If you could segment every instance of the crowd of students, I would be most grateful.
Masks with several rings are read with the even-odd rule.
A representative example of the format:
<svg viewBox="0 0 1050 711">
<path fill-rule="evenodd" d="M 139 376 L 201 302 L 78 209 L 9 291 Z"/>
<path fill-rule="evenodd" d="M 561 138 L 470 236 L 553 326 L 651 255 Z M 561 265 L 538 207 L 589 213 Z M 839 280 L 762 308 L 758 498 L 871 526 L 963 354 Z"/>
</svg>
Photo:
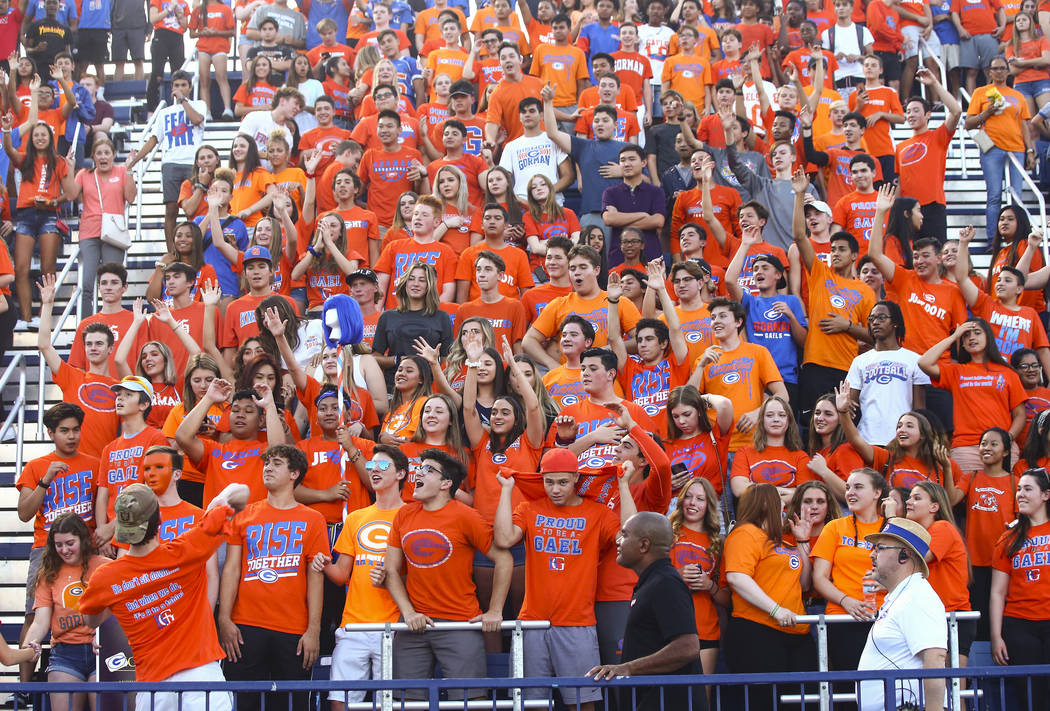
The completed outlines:
<svg viewBox="0 0 1050 711">
<path fill-rule="evenodd" d="M 190 99 L 191 77 L 177 71 L 155 132 L 97 192 L 131 200 L 126 170 L 161 146 L 167 244 L 142 297 L 127 304 L 128 274 L 120 259 L 99 264 L 67 359 L 53 347 L 54 261 L 44 261 L 36 318 L 28 266 L 0 277 L 18 283 L 18 307 L 63 398 L 44 418 L 55 452 L 28 463 L 18 479 L 20 518 L 35 522 L 21 654 L 31 658 L 51 632 L 51 680 L 93 679 L 89 626 L 124 597 L 106 590 L 186 556 L 195 562 L 195 591 L 120 612 L 142 679 L 304 679 L 319 654 L 333 654 L 333 679 L 365 679 L 378 673 L 379 636 L 344 631 L 342 623 L 404 620 L 416 632 L 442 620 L 478 620 L 485 631 L 397 635 L 395 676 L 428 677 L 436 660 L 447 677 L 485 677 L 485 651 L 499 651 L 501 619 L 551 620 L 551 630 L 525 636 L 526 675 L 576 676 L 617 661 L 637 574 L 616 564 L 623 524 L 638 510 L 669 516 L 675 537 L 670 558 L 692 592 L 702 670 L 746 673 L 816 669 L 814 638 L 794 618 L 808 611 L 851 614 L 857 623 L 831 628 L 831 668 L 855 670 L 883 592 L 870 580 L 872 533 L 905 516 L 930 531 L 929 580 L 947 610 L 980 610 L 980 623 L 959 625 L 963 663 L 974 639 L 989 640 L 998 664 L 1047 663 L 1050 543 L 1050 362 L 1041 235 L 1013 204 L 990 212 L 991 268 L 977 275 L 969 260 L 975 229 L 947 230 L 946 150 L 965 109 L 918 59 L 920 38 L 974 82 L 988 70 L 965 119 L 1009 153 L 1032 144 L 1047 83 L 1050 55 L 1030 2 L 1013 8 L 1013 39 L 1002 33 L 1008 10 L 992 0 L 961 4 L 791 0 L 776 10 L 758 0 L 704 2 L 495 3 L 477 10 L 441 0 L 427 10 L 404 3 L 255 2 L 170 11 L 197 35 L 204 100 Z M 50 259 L 56 206 L 115 169 L 96 140 L 94 170 L 73 178 L 74 159 L 56 158 L 37 92 L 22 119 L 3 118 L 5 149 L 21 172 L 15 241 Z M 362 342 L 342 351 L 326 346 L 322 314 L 332 299 L 353 300 L 362 318 Z M 234 94 L 216 70 L 223 107 L 211 106 L 205 79 L 239 30 L 245 81 Z M 219 112 L 244 118 L 228 155 L 205 142 L 204 122 Z M 200 508 L 244 483 L 250 504 L 228 524 Z M 173 649 L 155 630 L 200 608 L 215 611 Z M 592 690 L 564 691 L 566 703 L 593 704 Z M 888 128 L 906 122 L 913 136 L 895 145 Z M 334 709 L 364 692 L 332 692 Z M 1042 680 L 1018 691 L 1047 699 Z"/>
</svg>

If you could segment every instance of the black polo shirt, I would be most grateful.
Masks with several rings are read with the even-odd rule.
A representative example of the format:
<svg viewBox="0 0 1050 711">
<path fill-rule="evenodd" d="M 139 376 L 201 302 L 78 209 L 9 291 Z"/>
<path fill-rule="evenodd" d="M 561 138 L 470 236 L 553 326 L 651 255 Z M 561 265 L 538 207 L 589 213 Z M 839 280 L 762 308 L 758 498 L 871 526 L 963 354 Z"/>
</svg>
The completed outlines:
<svg viewBox="0 0 1050 711">
<path fill-rule="evenodd" d="M 674 638 L 688 634 L 697 634 L 691 594 L 684 582 L 667 557 L 651 563 L 641 574 L 634 589 L 623 642 L 622 659 L 624 663 L 653 654 L 663 648 Z M 669 686 L 664 688 L 663 709 L 682 709 L 688 707 L 688 686 Z M 636 688 L 638 711 L 661 708 L 660 688 Z M 706 696 L 702 686 L 696 686 L 692 688 L 693 703 L 691 709 L 706 709 Z M 700 663 L 697 659 L 668 674 L 683 675 L 699 675 L 701 671 Z"/>
</svg>

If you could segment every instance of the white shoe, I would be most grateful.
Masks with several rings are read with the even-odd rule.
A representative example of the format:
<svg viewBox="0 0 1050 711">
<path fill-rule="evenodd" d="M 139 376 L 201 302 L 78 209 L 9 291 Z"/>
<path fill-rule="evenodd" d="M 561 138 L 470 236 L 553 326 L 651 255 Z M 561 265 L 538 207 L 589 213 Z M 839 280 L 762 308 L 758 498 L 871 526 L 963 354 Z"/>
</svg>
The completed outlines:
<svg viewBox="0 0 1050 711">
<path fill-rule="evenodd" d="M 40 321 L 39 317 L 35 316 L 28 322 L 28 326 L 29 330 L 35 331 L 39 329 Z"/>
<path fill-rule="evenodd" d="M 18 318 L 12 331 L 17 332 L 25 332 L 29 330 L 28 322 Z"/>
</svg>

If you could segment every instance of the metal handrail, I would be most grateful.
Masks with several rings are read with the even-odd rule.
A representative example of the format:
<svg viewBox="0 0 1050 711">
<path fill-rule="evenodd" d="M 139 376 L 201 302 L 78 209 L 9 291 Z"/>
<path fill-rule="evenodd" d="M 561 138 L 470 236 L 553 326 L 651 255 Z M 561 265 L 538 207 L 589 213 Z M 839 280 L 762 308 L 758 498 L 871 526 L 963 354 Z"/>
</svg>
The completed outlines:
<svg viewBox="0 0 1050 711">
<path fill-rule="evenodd" d="M 919 64 L 924 65 L 923 57 L 924 51 L 930 58 L 934 60 L 939 69 L 941 77 L 941 85 L 948 88 L 947 74 L 946 67 L 938 56 L 932 52 L 925 38 L 919 37 L 918 56 Z"/>
<path fill-rule="evenodd" d="M 22 362 L 27 359 L 25 352 L 17 352 L 0 378 L 0 393 L 6 386 L 16 369 L 19 375 L 19 382 L 18 395 L 14 403 L 0 429 L 0 442 L 5 438 L 17 419 L 16 442 L 15 472 L 21 472 L 23 463 L 24 429 L 24 412 L 27 399 L 27 388 L 26 368 Z"/>
<path fill-rule="evenodd" d="M 57 342 L 65 322 L 79 303 L 83 289 L 80 283 L 80 270 L 76 269 L 78 283 L 74 287 L 70 298 L 58 319 L 52 323 L 51 344 L 53 347 Z M 43 421 L 44 407 L 44 382 L 45 364 L 42 360 L 38 369 L 38 388 L 37 409 L 38 438 L 43 439 L 45 433 Z M 71 270 L 74 263 L 79 261 L 80 246 L 78 244 L 68 258 L 65 265 L 56 277 L 55 294 L 64 283 Z"/>
<path fill-rule="evenodd" d="M 135 168 L 136 172 L 135 177 L 136 182 L 139 186 L 136 197 L 136 229 L 135 242 L 141 241 L 141 222 L 143 191 L 141 187 L 142 179 L 148 169 L 159 146 L 159 142 L 146 157 L 140 158 Z M 163 109 L 167 106 L 166 100 L 161 99 L 156 109 L 144 128 L 139 148 L 147 141 L 150 134 Z"/>
<path fill-rule="evenodd" d="M 1035 196 L 1039 207 L 1040 224 L 1042 233 L 1047 235 L 1047 217 L 1045 200 L 1038 187 L 1026 169 L 1017 159 L 1013 153 L 1006 152 L 1008 160 L 1017 170 L 1022 177 L 1022 182 L 1026 184 Z M 1008 195 L 1013 202 L 1027 213 L 1028 211 L 1023 202 L 1023 185 L 1016 192 L 1011 184 L 1010 165 L 1008 164 L 1004 169 L 1004 182 Z M 1042 245 L 1044 264 L 1050 264 L 1050 246 L 1044 238 Z"/>
<path fill-rule="evenodd" d="M 847 614 L 835 615 L 800 615 L 795 618 L 797 624 L 813 624 L 817 626 L 818 657 L 818 669 L 822 672 L 829 671 L 829 657 L 827 641 L 827 624 L 852 623 L 858 622 L 855 618 Z M 958 632 L 957 620 L 978 620 L 981 616 L 980 611 L 952 611 L 945 614 L 949 624 L 948 639 L 950 665 L 957 668 L 959 663 Z M 831 711 L 833 698 L 830 683 L 822 680 L 819 686 L 819 699 L 821 711 Z M 961 687 L 958 678 L 953 678 L 951 692 L 955 709 L 960 709 Z M 804 699 L 793 697 L 782 699 L 786 702 L 809 701 L 808 697 Z"/>
<path fill-rule="evenodd" d="M 959 137 L 959 146 L 962 170 L 962 179 L 968 179 L 968 170 L 966 156 L 966 145 L 969 137 L 965 127 L 965 120 L 959 121 L 959 125 L 965 130 L 959 131 L 957 126 L 957 134 Z M 958 91 L 961 99 L 964 99 L 968 106 L 972 100 L 970 94 L 961 86 Z"/>
</svg>

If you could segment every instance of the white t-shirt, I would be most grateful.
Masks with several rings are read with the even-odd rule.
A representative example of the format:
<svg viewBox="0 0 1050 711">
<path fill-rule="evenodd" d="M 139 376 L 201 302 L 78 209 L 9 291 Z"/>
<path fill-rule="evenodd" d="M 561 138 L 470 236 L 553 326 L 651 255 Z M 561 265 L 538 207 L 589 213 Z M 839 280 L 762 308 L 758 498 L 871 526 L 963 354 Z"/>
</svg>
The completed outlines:
<svg viewBox="0 0 1050 711">
<path fill-rule="evenodd" d="M 861 417 L 858 427 L 861 436 L 869 443 L 883 445 L 895 438 L 897 420 L 901 415 L 913 408 L 913 386 L 930 384 L 930 379 L 918 366 L 919 354 L 903 348 L 895 350 L 883 351 L 870 350 L 858 356 L 853 360 L 847 375 L 850 388 L 860 390 Z"/>
<path fill-rule="evenodd" d="M 639 37 L 638 53 L 649 57 L 653 77 L 649 83 L 660 87 L 664 61 L 667 59 L 670 42 L 675 33 L 671 28 L 665 25 L 654 27 L 646 23 L 638 26 L 637 30 Z"/>
<path fill-rule="evenodd" d="M 155 124 L 153 132 L 163 153 L 162 164 L 193 165 L 196 152 L 203 142 L 204 128 L 207 118 L 207 105 L 202 100 L 188 102 L 192 109 L 204 117 L 200 125 L 193 124 L 188 118 L 185 110 L 180 103 L 163 109 Z"/>
<path fill-rule="evenodd" d="M 267 149 L 267 142 L 271 133 L 278 130 L 285 134 L 289 147 L 293 146 L 293 138 L 289 129 L 276 123 L 273 119 L 271 111 L 254 111 L 245 116 L 240 124 L 239 131 L 253 137 L 260 152 L 265 153 Z M 262 164 L 264 168 L 271 171 L 272 167 L 269 161 L 263 159 Z"/>
<path fill-rule="evenodd" d="M 923 667 L 921 653 L 928 649 L 947 649 L 948 643 L 945 607 L 932 587 L 919 573 L 915 573 L 900 583 L 885 599 L 872 626 L 858 666 L 858 670 L 919 669 Z M 883 680 L 872 680 L 859 683 L 859 704 L 861 711 L 885 711 Z M 920 679 L 894 681 L 896 693 L 895 708 L 909 701 L 922 708 Z"/>
<path fill-rule="evenodd" d="M 504 148 L 499 165 L 510 172 L 514 176 L 515 193 L 520 200 L 525 200 L 528 183 L 534 175 L 541 174 L 547 177 L 555 185 L 559 178 L 558 166 L 568 157 L 545 133 L 534 137 L 522 136 L 507 143 Z M 563 203 L 563 196 L 559 192 L 556 196 L 559 205 Z"/>
<path fill-rule="evenodd" d="M 836 55 L 840 53 L 848 55 L 864 56 L 864 47 L 858 47 L 857 26 L 852 23 L 847 27 L 842 27 L 835 25 L 835 47 L 832 48 L 830 38 L 830 28 L 823 31 L 821 35 L 822 46 Z M 834 79 L 838 80 L 850 76 L 863 78 L 862 61 L 850 62 L 844 59 L 838 59 L 838 67 L 834 73 Z M 865 46 L 875 43 L 871 33 L 866 27 L 862 27 L 862 39 Z"/>
</svg>

